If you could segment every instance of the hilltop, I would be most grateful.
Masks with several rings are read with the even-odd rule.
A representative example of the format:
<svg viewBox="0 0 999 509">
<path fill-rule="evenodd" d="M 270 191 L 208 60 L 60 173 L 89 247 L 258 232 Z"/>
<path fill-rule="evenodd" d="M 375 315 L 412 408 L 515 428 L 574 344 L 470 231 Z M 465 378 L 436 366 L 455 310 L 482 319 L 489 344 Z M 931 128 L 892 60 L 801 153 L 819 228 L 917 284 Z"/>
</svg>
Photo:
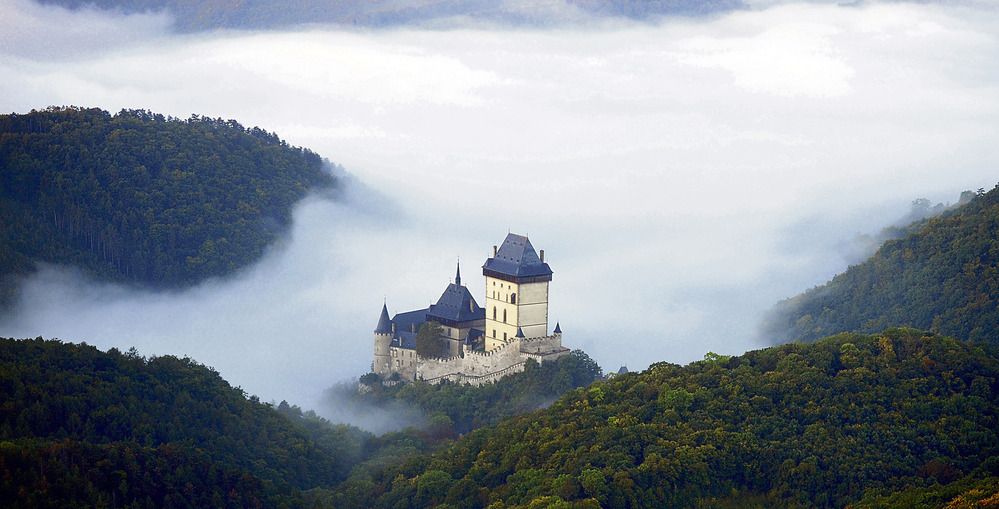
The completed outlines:
<svg viewBox="0 0 999 509">
<path fill-rule="evenodd" d="M 301 505 L 305 489 L 336 484 L 366 454 L 369 435 L 349 426 L 335 426 L 286 404 L 272 407 L 227 384 L 218 373 L 189 359 L 166 356 L 145 359 L 134 352 L 102 351 L 86 346 L 39 339 L 27 340 L 0 339 L 0 506 L 11 508 L 72 507 L 273 507 Z"/>
<path fill-rule="evenodd" d="M 778 304 L 767 319 L 764 335 L 778 343 L 794 340 L 810 341 L 842 331 L 869 333 L 895 326 L 910 326 L 977 342 L 999 344 L 999 203 L 999 186 L 988 192 L 981 190 L 965 205 L 911 225 L 900 238 L 889 240 L 868 260 L 850 268 L 827 283 Z"/>
<path fill-rule="evenodd" d="M 157 288 L 185 287 L 211 277 L 225 276 L 255 261 L 290 226 L 292 206 L 311 190 L 329 188 L 335 181 L 317 153 L 291 146 L 273 134 L 258 128 L 246 128 L 234 121 L 193 116 L 186 121 L 140 110 L 124 110 L 114 115 L 102 110 L 71 107 L 0 116 L 0 216 L 0 281 L 6 281 L 8 294 L 14 277 L 29 274 L 39 262 L 71 265 L 99 278 Z"/>
<path fill-rule="evenodd" d="M 996 394 L 999 360 L 994 350 L 912 329 L 897 329 L 874 335 L 842 334 L 810 344 L 784 345 L 729 358 L 716 356 L 683 367 L 659 362 L 643 373 L 628 374 L 572 391 L 546 409 L 502 421 L 498 425 L 474 431 L 439 453 L 416 457 L 380 471 L 357 474 L 342 486 L 335 500 L 339 507 L 837 507 L 899 491 L 894 500 L 914 500 L 913 488 L 923 490 L 923 500 L 951 500 L 942 491 L 949 489 L 972 500 L 988 497 L 999 479 L 999 416 Z"/>
</svg>

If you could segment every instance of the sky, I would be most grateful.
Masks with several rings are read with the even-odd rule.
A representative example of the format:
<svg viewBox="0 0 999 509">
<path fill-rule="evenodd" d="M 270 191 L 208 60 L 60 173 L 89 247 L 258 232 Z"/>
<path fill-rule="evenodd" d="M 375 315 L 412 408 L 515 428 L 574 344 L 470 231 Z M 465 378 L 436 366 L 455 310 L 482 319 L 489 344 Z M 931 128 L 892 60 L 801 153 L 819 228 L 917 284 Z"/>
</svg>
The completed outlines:
<svg viewBox="0 0 999 509">
<path fill-rule="evenodd" d="M 186 355 L 219 370 L 228 381 L 267 401 L 287 400 L 310 408 L 325 388 L 370 370 L 373 330 L 383 301 L 392 313 L 421 308 L 435 301 L 453 277 L 457 259 L 473 296 L 485 295 L 480 265 L 508 232 L 527 234 L 553 268 L 549 327 L 560 321 L 565 345 L 587 351 L 606 370 L 641 369 L 658 360 L 685 364 L 707 353 L 737 354 L 768 344 L 757 332 L 763 316 L 777 301 L 813 287 L 858 261 L 857 236 L 875 233 L 905 214 L 914 198 L 953 203 L 962 190 L 994 187 L 999 173 L 999 10 L 984 3 L 906 4 L 755 3 L 752 9 L 709 16 L 532 27 L 467 25 L 352 30 L 324 25 L 275 31 L 211 31 L 179 35 L 167 13 L 125 15 L 4 0 L 0 7 L 0 112 L 24 112 L 53 105 L 146 109 L 183 118 L 195 113 L 262 127 L 341 166 L 343 186 L 337 194 L 310 196 L 295 209 L 293 231 L 258 264 L 229 279 L 209 281 L 186 291 L 159 293 L 97 283 L 64 267 L 46 267 L 24 284 L 22 300 L 0 322 L 0 336 L 57 338 L 154 354 Z"/>
</svg>

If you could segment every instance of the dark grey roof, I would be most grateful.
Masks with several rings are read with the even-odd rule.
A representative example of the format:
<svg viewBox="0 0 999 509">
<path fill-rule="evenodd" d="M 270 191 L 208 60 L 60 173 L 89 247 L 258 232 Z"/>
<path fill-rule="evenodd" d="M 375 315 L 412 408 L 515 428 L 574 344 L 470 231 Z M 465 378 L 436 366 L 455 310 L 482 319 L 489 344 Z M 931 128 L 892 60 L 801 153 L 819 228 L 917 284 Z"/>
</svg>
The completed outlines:
<svg viewBox="0 0 999 509">
<path fill-rule="evenodd" d="M 561 334 L 562 332 L 559 322 L 557 322 L 555 328 L 553 332 L 555 334 Z"/>
<path fill-rule="evenodd" d="M 494 276 L 507 276 L 515 278 L 551 278 L 552 272 L 547 263 L 542 262 L 527 237 L 510 233 L 498 250 L 495 257 L 488 258 L 483 266 L 483 274 Z"/>
<path fill-rule="evenodd" d="M 526 337 L 525 336 L 523 332 L 521 327 L 518 326 L 516 335 L 515 337 L 522 338 Z"/>
<path fill-rule="evenodd" d="M 393 341 L 393 346 L 401 346 L 405 348 L 415 348 L 415 341 L 416 333 L 425 321 L 428 309 L 421 309 L 403 313 L 399 313 L 394 316 L 393 321 L 395 325 L 395 341 Z"/>
<path fill-rule="evenodd" d="M 374 332 L 380 334 L 386 334 L 392 332 L 392 321 L 390 320 L 387 308 L 387 305 L 383 303 L 383 307 L 378 323 Z"/>
<path fill-rule="evenodd" d="M 485 310 L 477 305 L 476 301 L 466 287 L 450 283 L 439 299 L 436 304 L 430 306 L 426 313 L 428 319 L 434 319 L 450 324 L 468 322 L 485 319 Z"/>
</svg>

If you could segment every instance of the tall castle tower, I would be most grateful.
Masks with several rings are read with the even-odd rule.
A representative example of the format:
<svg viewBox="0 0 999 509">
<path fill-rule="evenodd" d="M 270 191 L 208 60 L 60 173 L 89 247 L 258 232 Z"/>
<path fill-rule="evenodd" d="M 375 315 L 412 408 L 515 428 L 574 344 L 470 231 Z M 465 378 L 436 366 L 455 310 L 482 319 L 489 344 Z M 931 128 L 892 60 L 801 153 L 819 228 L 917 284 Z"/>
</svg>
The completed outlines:
<svg viewBox="0 0 999 509">
<path fill-rule="evenodd" d="M 501 246 L 493 248 L 493 257 L 487 259 L 483 266 L 486 288 L 485 302 L 486 320 L 484 333 L 486 351 L 492 350 L 519 336 L 526 337 L 547 336 L 549 284 L 553 273 L 544 259 L 544 251 L 539 255 L 526 236 L 508 234 Z"/>
<path fill-rule="evenodd" d="M 374 353 L 372 371 L 382 376 L 388 376 L 391 371 L 390 347 L 393 335 L 393 326 L 387 310 L 387 305 L 383 303 L 383 308 L 377 325 L 374 331 Z"/>
</svg>

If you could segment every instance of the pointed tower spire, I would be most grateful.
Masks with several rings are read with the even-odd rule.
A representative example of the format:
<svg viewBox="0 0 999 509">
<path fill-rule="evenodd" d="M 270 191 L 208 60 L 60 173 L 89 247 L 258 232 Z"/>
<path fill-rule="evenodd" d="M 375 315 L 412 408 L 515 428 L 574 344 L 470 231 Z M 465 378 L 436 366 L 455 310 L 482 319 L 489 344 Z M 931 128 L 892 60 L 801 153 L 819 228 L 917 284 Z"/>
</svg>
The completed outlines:
<svg viewBox="0 0 999 509">
<path fill-rule="evenodd" d="M 521 327 L 518 327 L 517 332 L 515 337 L 520 338 L 524 338 L 525 336 L 523 332 Z"/>
<path fill-rule="evenodd" d="M 457 286 L 461 286 L 460 265 L 460 259 L 459 259 L 456 265 L 456 269 L 455 284 Z"/>
<path fill-rule="evenodd" d="M 392 333 L 392 324 L 387 309 L 387 305 L 383 302 L 383 307 L 378 323 L 374 332 L 377 334 L 387 334 Z"/>
<path fill-rule="evenodd" d="M 555 334 L 561 334 L 562 332 L 559 322 L 557 322 L 553 332 Z"/>
</svg>

